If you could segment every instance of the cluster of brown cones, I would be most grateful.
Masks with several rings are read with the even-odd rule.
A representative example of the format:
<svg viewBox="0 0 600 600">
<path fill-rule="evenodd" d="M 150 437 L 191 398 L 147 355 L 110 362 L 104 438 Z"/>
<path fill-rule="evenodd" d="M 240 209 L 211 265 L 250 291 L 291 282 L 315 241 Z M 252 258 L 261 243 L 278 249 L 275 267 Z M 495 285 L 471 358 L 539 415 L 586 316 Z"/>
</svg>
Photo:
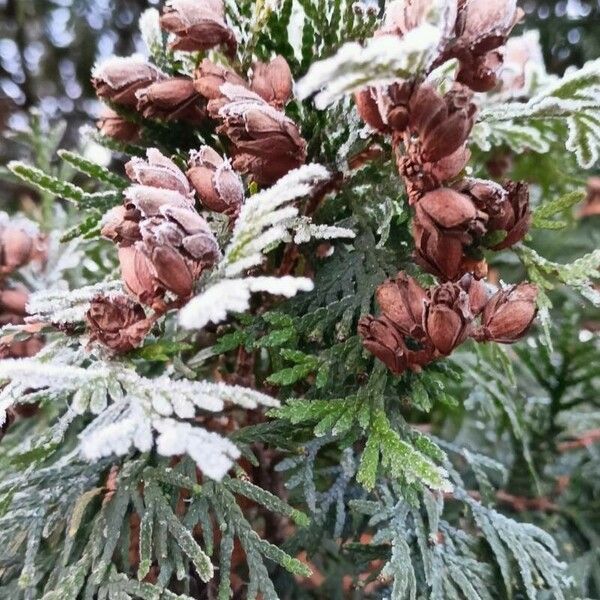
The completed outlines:
<svg viewBox="0 0 600 600">
<path fill-rule="evenodd" d="M 171 308 L 186 302 L 192 294 L 195 283 L 204 271 L 214 265 L 221 255 L 218 243 L 207 222 L 195 208 L 195 193 L 199 196 L 202 205 L 207 209 L 226 214 L 234 219 L 245 196 L 242 182 L 229 163 L 208 146 L 191 153 L 187 174 L 157 149 L 148 149 L 146 160 L 134 158 L 126 164 L 126 172 L 133 184 L 124 191 L 124 204 L 110 210 L 103 218 L 101 235 L 117 244 L 122 278 L 126 289 L 136 301 L 124 296 L 98 297 L 92 303 L 87 318 L 92 340 L 98 341 L 114 352 L 125 352 L 139 345 L 157 318 Z M 142 305 L 152 309 L 155 313 L 148 318 Z"/>
<path fill-rule="evenodd" d="M 182 121 L 195 125 L 217 123 L 217 132 L 230 139 L 234 168 L 243 173 L 248 173 L 260 184 L 269 184 L 305 162 L 306 145 L 295 123 L 284 114 L 283 109 L 292 96 L 293 79 L 287 62 L 280 55 L 268 63 L 256 62 L 249 82 L 231 70 L 204 59 L 192 77 L 170 77 L 142 59 L 114 57 L 96 67 L 92 80 L 98 97 L 111 104 L 112 108 L 106 108 L 97 123 L 102 133 L 125 142 L 137 141 L 141 127 L 119 114 L 119 109 L 133 111 L 146 119 L 165 121 Z M 171 0 L 161 18 L 161 26 L 175 37 L 172 49 L 188 51 L 205 50 L 222 44 L 233 54 L 236 47 L 234 32 L 225 23 L 223 1 L 195 2 L 191 0 Z"/>
<path fill-rule="evenodd" d="M 473 305 L 471 289 L 479 289 L 487 272 L 483 250 L 499 251 L 511 247 L 525 237 L 530 224 L 529 192 L 526 183 L 507 181 L 501 183 L 461 176 L 470 158 L 468 142 L 475 120 L 477 109 L 473 101 L 473 92 L 489 91 L 499 84 L 498 71 L 502 63 L 502 45 L 521 15 L 514 1 L 460 0 L 454 13 L 449 15 L 436 66 L 454 57 L 460 61 L 455 82 L 449 91 L 441 94 L 433 84 L 425 82 L 400 82 L 385 86 L 365 88 L 356 94 L 357 108 L 364 121 L 379 132 L 391 135 L 399 172 L 405 184 L 413 215 L 414 256 L 417 263 L 444 283 L 425 292 L 401 274 L 396 282 L 383 284 L 377 293 L 383 315 L 379 320 L 369 316 L 361 322 L 360 331 L 367 347 L 397 373 L 420 367 L 449 352 L 467 338 L 512 342 L 522 335 L 535 315 L 535 286 L 524 284 L 498 292 L 485 306 Z M 402 35 L 422 23 L 432 5 L 431 0 L 397 0 L 389 5 L 385 24 L 375 35 Z M 410 331 L 393 313 L 401 296 L 413 308 L 416 325 Z M 514 331 L 496 313 L 516 303 L 522 312 L 516 316 Z M 472 320 L 483 311 L 481 327 L 474 327 Z M 394 303 L 388 300 L 392 290 L 402 290 L 394 292 Z"/>
<path fill-rule="evenodd" d="M 378 318 L 367 316 L 362 318 L 359 324 L 359 332 L 363 339 L 365 347 L 384 363 L 393 373 L 400 374 L 407 370 L 419 371 L 422 367 L 441 357 L 450 355 L 456 347 L 469 338 L 481 342 L 490 341 L 509 343 L 516 341 L 527 331 L 536 314 L 537 287 L 527 282 L 501 289 L 492 295 L 488 285 L 468 274 L 456 282 L 446 282 L 425 290 L 415 280 L 401 272 L 397 277 L 382 284 L 377 291 L 377 299 L 382 315 Z"/>
<path fill-rule="evenodd" d="M 46 256 L 46 241 L 31 222 L 21 219 L 10 220 L 5 213 L 0 213 L 0 327 L 7 325 L 24 325 L 27 314 L 26 307 L 29 295 L 27 289 L 21 285 L 11 284 L 5 279 L 15 272 L 30 263 L 35 262 L 43 263 Z M 35 355 L 42 348 L 42 339 L 38 336 L 32 336 L 22 340 L 17 340 L 11 334 L 0 338 L 0 359 L 11 358 L 21 358 Z"/>
</svg>

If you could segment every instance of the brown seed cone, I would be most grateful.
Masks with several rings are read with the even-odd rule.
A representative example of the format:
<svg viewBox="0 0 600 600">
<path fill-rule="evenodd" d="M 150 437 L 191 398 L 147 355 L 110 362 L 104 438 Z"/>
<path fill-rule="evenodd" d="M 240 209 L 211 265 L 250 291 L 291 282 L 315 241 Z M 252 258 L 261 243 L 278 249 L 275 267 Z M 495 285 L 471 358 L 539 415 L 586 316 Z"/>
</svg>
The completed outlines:
<svg viewBox="0 0 600 600">
<path fill-rule="evenodd" d="M 356 107 L 360 116 L 364 122 L 377 131 L 385 133 L 392 131 L 384 120 L 377 99 L 377 90 L 372 87 L 366 87 L 354 93 Z"/>
<path fill-rule="evenodd" d="M 357 109 L 362 119 L 374 129 L 383 133 L 398 132 L 404 131 L 407 127 L 409 118 L 408 105 L 412 91 L 412 86 L 408 84 L 400 84 L 396 83 L 388 86 L 367 87 L 355 93 L 355 101 Z"/>
<path fill-rule="evenodd" d="M 513 28 L 522 17 L 523 13 L 517 6 L 516 0 L 496 0 L 492 3 L 485 0 L 464 0 L 459 3 L 459 9 L 456 28 L 456 32 L 459 38 L 456 44 L 458 48 L 465 49 L 476 55 L 482 55 L 503 45 Z"/>
<path fill-rule="evenodd" d="M 138 157 L 134 157 L 124 166 L 128 177 L 134 182 L 146 186 L 174 191 L 189 199 L 193 204 L 193 191 L 186 176 L 173 161 L 163 155 L 161 152 L 154 148 L 147 149 L 147 159 L 145 160 Z"/>
<path fill-rule="evenodd" d="M 439 235 L 436 231 L 424 227 L 416 217 L 413 221 L 413 236 L 415 243 L 414 257 L 416 262 L 428 272 L 443 280 L 455 280 L 466 272 L 463 268 L 463 244 L 459 238 L 452 236 Z"/>
<path fill-rule="evenodd" d="M 29 293 L 23 286 L 17 287 L 4 289 L 0 289 L 0 319 L 3 319 L 4 315 L 13 315 L 16 317 L 23 317 L 27 315 L 26 305 L 28 300 Z"/>
<path fill-rule="evenodd" d="M 208 100 L 220 99 L 223 95 L 220 88 L 226 83 L 237 86 L 248 87 L 248 83 L 234 72 L 220 65 L 215 64 L 208 59 L 204 59 L 194 74 L 194 85 L 196 89 L 202 96 Z"/>
<path fill-rule="evenodd" d="M 512 29 L 521 18 L 523 13 L 516 5 L 516 0 L 499 0 L 492 2 L 485 0 L 465 0 L 459 4 L 459 12 L 457 20 L 456 31 L 458 38 L 449 51 L 448 56 L 458 58 L 460 62 L 460 68 L 456 79 L 478 92 L 489 91 L 497 85 L 497 72 L 502 63 L 502 53 L 496 50 L 505 43 Z"/>
<path fill-rule="evenodd" d="M 473 201 L 466 195 L 449 188 L 440 188 L 424 195 L 416 205 L 415 218 L 422 227 L 428 230 L 432 235 L 440 237 L 445 236 L 454 236 L 466 245 L 485 234 L 488 217 L 484 212 L 479 210 Z"/>
<path fill-rule="evenodd" d="M 489 301 L 483 311 L 482 324 L 473 335 L 477 341 L 494 341 L 502 343 L 512 343 L 524 336 L 534 320 L 537 313 L 536 303 L 538 290 L 536 285 L 525 282 L 498 291 Z"/>
<path fill-rule="evenodd" d="M 580 218 L 590 217 L 596 215 L 600 215 L 600 177 L 590 177 L 587 182 L 587 193 L 585 201 L 578 214 Z"/>
<path fill-rule="evenodd" d="M 155 271 L 151 262 L 141 250 L 134 246 L 124 246 L 119 248 L 118 253 L 121 269 L 121 276 L 128 291 L 139 300 L 142 304 L 152 306 L 164 297 L 165 290 L 160 285 L 155 276 Z"/>
<path fill-rule="evenodd" d="M 493 51 L 487 53 L 482 56 L 475 56 L 467 55 L 460 63 L 459 69 L 456 78 L 457 81 L 467 86 L 474 91 L 482 93 L 493 90 L 498 84 L 498 74 L 503 63 L 501 51 Z"/>
<path fill-rule="evenodd" d="M 468 273 L 459 280 L 458 285 L 468 294 L 470 310 L 474 317 L 480 315 L 490 299 L 491 294 L 488 285 L 483 281 L 475 277 L 470 273 Z"/>
<path fill-rule="evenodd" d="M 253 74 L 251 82 L 251 89 L 264 99 L 269 104 L 281 110 L 292 97 L 293 81 L 291 70 L 286 60 L 281 56 L 277 56 L 268 63 L 258 62 L 253 65 Z"/>
<path fill-rule="evenodd" d="M 89 328 L 91 341 L 97 341 L 116 353 L 123 353 L 138 347 L 142 342 L 152 325 L 152 321 L 147 318 L 142 307 L 125 296 L 120 295 L 111 297 L 99 296 L 92 300 L 90 307 L 86 315 L 87 324 Z"/>
<path fill-rule="evenodd" d="M 402 272 L 397 275 L 395 279 L 386 281 L 377 288 L 376 295 L 377 302 L 383 314 L 391 321 L 402 334 L 418 340 L 424 338 L 423 320 L 424 304 L 427 298 L 427 293 L 414 279 Z"/>
<path fill-rule="evenodd" d="M 470 332 L 473 319 L 473 315 L 470 309 L 468 295 L 459 285 L 452 283 L 444 283 L 429 290 L 428 299 L 425 306 L 424 323 L 427 335 L 436 350 L 440 355 L 447 356 L 466 339 Z"/>
<path fill-rule="evenodd" d="M 113 57 L 95 66 L 92 75 L 92 83 L 98 97 L 122 106 L 134 109 L 137 105 L 136 92 L 156 82 L 166 78 L 164 74 L 152 65 L 136 57 Z"/>
<path fill-rule="evenodd" d="M 419 152 L 422 163 L 435 162 L 454 153 L 466 143 L 474 123 L 476 108 L 472 101 L 472 95 L 465 87 L 457 85 L 442 97 L 431 85 L 423 84 L 412 94 L 409 104 L 409 126 L 411 133 L 419 138 Z"/>
<path fill-rule="evenodd" d="M 203 146 L 198 151 L 194 151 L 190 154 L 189 167 L 187 176 L 198 195 L 203 206 L 216 212 L 224 213 L 231 217 L 235 217 L 244 200 L 244 187 L 240 177 L 232 168 L 230 163 L 222 157 L 209 146 Z"/>
<path fill-rule="evenodd" d="M 151 306 L 163 297 L 165 289 L 182 298 L 188 298 L 193 290 L 193 285 L 204 269 L 214 264 L 220 257 L 219 247 L 207 223 L 194 209 L 192 200 L 173 190 L 142 185 L 133 185 L 125 191 L 126 202 L 124 207 L 118 207 L 109 212 L 103 223 L 102 233 L 120 245 L 119 255 L 121 263 L 123 280 L 130 291 L 140 302 Z M 144 171 L 148 177 L 152 176 Z"/>
<path fill-rule="evenodd" d="M 137 109 L 145 118 L 166 121 L 185 121 L 198 124 L 204 122 L 206 118 L 206 112 L 203 98 L 195 89 L 193 80 L 185 77 L 177 77 L 158 82 L 138 91 L 136 95 L 137 99 Z"/>
<path fill-rule="evenodd" d="M 296 158 L 292 156 L 281 156 L 274 160 L 269 157 L 260 157 L 245 153 L 243 154 L 237 154 L 234 158 L 232 164 L 235 170 L 240 172 L 249 174 L 254 181 L 262 186 L 267 186 L 274 183 L 291 171 L 304 164 Z"/>
<path fill-rule="evenodd" d="M 394 373 L 399 375 L 408 370 L 420 371 L 422 367 L 433 360 L 433 349 L 428 347 L 415 351 L 409 349 L 404 341 L 402 333 L 398 330 L 392 321 L 385 316 L 378 318 L 368 315 L 360 319 L 358 326 L 359 335 L 363 338 L 364 347 L 381 361 Z"/>
<path fill-rule="evenodd" d="M 10 219 L 6 213 L 0 211 L 0 276 L 8 274 L 34 261 L 44 262 L 47 252 L 47 242 L 33 223 L 25 219 Z"/>
<path fill-rule="evenodd" d="M 174 50 L 188 51 L 192 52 L 210 49 L 220 45 L 225 45 L 230 54 L 234 54 L 237 46 L 234 32 L 228 26 L 225 21 L 225 12 L 222 0 L 205 0 L 201 2 L 197 0 L 169 0 L 161 17 L 160 22 L 162 28 L 176 36 L 170 47 Z"/>
<path fill-rule="evenodd" d="M 524 182 L 509 182 L 505 187 L 507 194 L 503 215 L 496 221 L 492 219 L 490 222 L 490 231 L 497 230 L 501 230 L 506 231 L 506 237 L 499 243 L 491 248 L 496 251 L 508 248 L 512 246 L 523 239 L 528 232 L 531 222 L 531 213 L 529 201 L 529 194 L 528 185 Z"/>
<path fill-rule="evenodd" d="M 306 142 L 301 136 L 295 123 L 281 112 L 270 106 L 258 95 L 241 87 L 227 84 L 221 87 L 225 95 L 222 99 L 210 101 L 208 108 L 211 115 L 224 121 L 217 131 L 227 136 L 235 146 L 234 168 L 251 173 L 259 183 L 270 184 L 289 171 L 302 165 L 306 158 Z"/>
<path fill-rule="evenodd" d="M 96 122 L 96 126 L 101 134 L 124 143 L 133 143 L 139 140 L 141 131 L 139 126 L 121 117 L 119 114 L 107 107 L 103 107 L 102 111 Z"/>
</svg>

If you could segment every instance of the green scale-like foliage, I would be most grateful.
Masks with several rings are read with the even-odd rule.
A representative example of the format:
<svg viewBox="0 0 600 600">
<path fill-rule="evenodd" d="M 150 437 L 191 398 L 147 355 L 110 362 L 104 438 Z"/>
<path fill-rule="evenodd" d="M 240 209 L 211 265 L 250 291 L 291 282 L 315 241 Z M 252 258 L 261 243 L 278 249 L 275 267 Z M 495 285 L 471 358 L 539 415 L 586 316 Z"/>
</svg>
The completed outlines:
<svg viewBox="0 0 600 600">
<path fill-rule="evenodd" d="M 308 142 L 308 161 L 323 164 L 333 176 L 325 196 L 296 202 L 315 224 L 351 228 L 355 238 L 276 248 L 259 269 L 274 274 L 295 251 L 291 275 L 312 277 L 315 289 L 284 301 L 258 296 L 249 312 L 195 334 L 180 329 L 172 313 L 159 323 L 141 347 L 114 361 L 80 343 L 83 324 L 45 331 L 54 353 L 36 363 L 35 377 L 55 358 L 57 366 L 99 376 L 64 390 L 47 378 L 41 389 L 29 390 L 26 374 L 2 390 L 2 402 L 18 389 L 20 402 L 38 406 L 36 417 L 13 424 L 0 447 L 0 600 L 162 599 L 232 598 L 235 588 L 245 598 L 277 599 L 370 598 L 457 600 L 600 598 L 599 436 L 579 445 L 571 442 L 600 429 L 598 386 L 598 216 L 582 222 L 574 217 L 587 174 L 581 169 L 598 161 L 598 65 L 596 60 L 566 80 L 531 89 L 531 100 L 507 104 L 493 97 L 480 111 L 472 142 L 472 173 L 487 178 L 486 162 L 498 153 L 512 152 L 511 178 L 531 181 L 533 214 L 531 234 L 515 251 L 488 258 L 506 281 L 529 278 L 540 286 L 540 324 L 526 340 L 505 350 L 494 344 L 465 344 L 453 357 L 396 378 L 364 350 L 356 329 L 360 316 L 376 312 L 373 293 L 384 280 L 404 269 L 425 285 L 433 282 L 413 262 L 410 211 L 388 139 L 363 127 L 350 94 L 319 110 L 312 99 L 294 99 L 285 109 Z M 116 374 L 134 373 L 148 389 L 156 376 L 171 377 L 174 392 L 161 391 L 161 399 L 175 405 L 180 382 L 217 378 L 279 397 L 283 405 L 268 410 L 231 403 L 220 417 L 236 426 L 222 432 L 242 453 L 222 482 L 203 477 L 190 457 L 166 458 L 130 447 L 119 456 L 88 463 L 79 455 L 79 438 L 97 415 L 124 395 Z M 32 148 L 32 166 L 13 162 L 0 175 L 23 180 L 41 193 L 43 228 L 55 231 L 77 258 L 38 287 L 115 290 L 115 255 L 99 237 L 102 215 L 120 202 L 128 182 L 122 172 L 89 159 L 83 149 L 58 151 L 61 127 L 45 131 L 35 117 L 27 141 Z M 296 80 L 348 42 L 367 40 L 378 25 L 377 10 L 361 13 L 350 0 L 226 0 L 227 15 L 240 44 L 233 59 L 212 51 L 210 57 L 245 73 L 254 60 L 284 55 Z M 144 155 L 146 147 L 157 147 L 183 168 L 189 151 L 206 142 L 223 153 L 227 146 L 210 123 L 200 129 L 148 121 L 118 109 L 144 129 L 140 142 L 132 147 L 94 136 L 122 158 Z M 160 38 L 151 49 L 153 61 L 169 74 L 188 73 L 205 55 L 174 55 Z M 376 144 L 382 153 L 354 170 L 350 160 Z M 216 218 L 210 222 L 226 240 L 228 229 Z M 190 421 L 210 422 L 212 415 L 200 410 Z M 260 191 L 254 182 L 247 182 L 248 196 Z"/>
</svg>

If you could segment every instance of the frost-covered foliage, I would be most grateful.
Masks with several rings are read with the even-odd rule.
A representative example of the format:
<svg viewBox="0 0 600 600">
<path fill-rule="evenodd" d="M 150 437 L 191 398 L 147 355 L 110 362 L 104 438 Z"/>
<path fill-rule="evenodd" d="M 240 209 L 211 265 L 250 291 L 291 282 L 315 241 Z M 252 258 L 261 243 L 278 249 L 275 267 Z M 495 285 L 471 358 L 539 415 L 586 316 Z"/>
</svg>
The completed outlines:
<svg viewBox="0 0 600 600">
<path fill-rule="evenodd" d="M 600 140 L 600 60 L 594 60 L 587 63 L 580 69 L 571 69 L 563 78 L 545 83 L 544 79 L 531 92 L 531 96 L 526 102 L 494 103 L 484 109 L 479 116 L 478 144 L 484 149 L 488 150 L 494 145 L 507 145 L 518 152 L 528 148 L 544 153 L 548 152 L 553 144 L 561 140 L 567 150 L 575 154 L 579 165 L 586 170 L 597 164 L 599 156 Z M 568 134 L 565 140 L 563 127 L 566 127 Z"/>
<path fill-rule="evenodd" d="M 416 139 L 364 124 L 355 94 L 370 85 L 380 118 L 390 83 L 398 94 L 425 84 L 459 105 L 464 99 L 451 91 L 458 73 L 496 64 L 497 56 L 479 55 L 512 25 L 515 2 L 299 0 L 176 0 L 145 11 L 139 24 L 147 56 L 111 58 L 93 72 L 95 88 L 106 105 L 95 132 L 74 149 L 58 149 L 60 126 L 46 130 L 35 115 L 22 139 L 31 150 L 30 160 L 12 163 L 0 175 L 20 180 L 18 213 L 0 215 L 0 600 L 81 600 L 308 599 L 562 600 L 599 597 L 600 486 L 598 380 L 599 183 L 592 178 L 585 196 L 586 169 L 597 170 L 600 141 L 600 61 L 594 60 L 559 77 L 546 71 L 535 31 L 508 38 L 497 86 L 471 96 L 473 133 L 466 139 L 460 172 L 442 178 L 436 161 L 407 163 L 401 150 Z M 465 257 L 469 264 L 486 265 L 489 287 L 527 279 L 538 286 L 538 321 L 522 341 L 510 346 L 466 341 L 449 356 L 394 374 L 362 347 L 358 319 L 377 312 L 378 287 L 402 270 L 426 289 L 434 279 L 414 262 L 414 214 L 398 167 L 415 178 L 439 177 L 445 187 L 458 186 L 463 176 L 482 179 L 497 192 L 506 177 L 530 183 L 530 231 L 511 251 L 491 252 L 502 241 L 488 236 Z M 451 236 L 475 235 L 489 215 L 478 210 L 465 233 L 444 222 Z M 415 325 L 405 350 L 418 353 L 427 319 Z M 478 34 L 478 42 L 459 48 L 454 37 L 461 28 Z M 456 24 L 457 14 L 470 6 L 482 18 Z M 504 12 L 504 22 L 484 32 L 486 22 Z M 44 246 L 38 257 L 29 244 L 34 238 Z"/>
</svg>

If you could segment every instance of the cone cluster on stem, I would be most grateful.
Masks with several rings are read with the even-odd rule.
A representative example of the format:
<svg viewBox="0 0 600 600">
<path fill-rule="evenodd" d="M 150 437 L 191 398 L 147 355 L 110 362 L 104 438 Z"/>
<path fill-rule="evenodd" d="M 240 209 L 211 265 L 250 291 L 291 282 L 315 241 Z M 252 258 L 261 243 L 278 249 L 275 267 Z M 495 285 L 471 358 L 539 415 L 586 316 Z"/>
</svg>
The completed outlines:
<svg viewBox="0 0 600 600">
<path fill-rule="evenodd" d="M 292 97 L 293 81 L 289 66 L 283 57 L 279 56 L 267 63 L 255 62 L 249 81 L 225 66 L 204 59 L 192 77 L 171 77 L 138 57 L 114 57 L 98 65 L 93 72 L 92 81 L 98 97 L 110 104 L 99 117 L 97 125 L 103 134 L 127 143 L 137 141 L 141 134 L 140 118 L 167 122 L 180 121 L 196 126 L 216 126 L 218 132 L 230 139 L 234 168 L 241 173 L 249 174 L 260 184 L 271 184 L 291 170 L 303 165 L 306 158 L 306 143 L 294 122 L 282 111 Z M 194 51 L 223 47 L 233 57 L 237 46 L 234 32 L 226 24 L 223 0 L 196 2 L 192 0 L 171 0 L 166 6 L 160 21 L 161 27 L 174 37 L 170 47 L 175 50 Z"/>
<path fill-rule="evenodd" d="M 103 221 L 102 234 L 118 245 L 122 276 L 126 288 L 141 303 L 159 310 L 164 305 L 165 297 L 168 292 L 181 300 L 187 300 L 193 292 L 194 284 L 205 269 L 214 265 L 221 255 L 218 244 L 206 221 L 195 209 L 194 192 L 186 176 L 175 163 L 155 149 L 148 149 L 147 160 L 133 158 L 126 166 L 126 172 L 134 184 L 124 191 L 125 200 L 123 205 L 114 208 L 106 214 Z"/>
<path fill-rule="evenodd" d="M 413 214 L 414 259 L 423 269 L 436 277 L 442 283 L 427 291 L 420 289 L 414 281 L 402 275 L 394 282 L 387 282 L 379 288 L 377 296 L 383 315 L 378 318 L 368 316 L 361 321 L 360 332 L 368 349 L 381 359 L 396 373 L 419 368 L 441 356 L 447 355 L 468 337 L 483 341 L 513 342 L 524 333 L 535 315 L 536 287 L 526 283 L 498 292 L 494 299 L 480 305 L 485 284 L 480 281 L 488 273 L 483 251 L 508 249 L 526 236 L 531 220 L 528 189 L 526 183 L 509 181 L 498 182 L 463 176 L 470 157 L 468 143 L 477 112 L 473 94 L 508 85 L 499 79 L 503 53 L 502 46 L 521 15 L 514 0 L 459 0 L 448 4 L 443 26 L 439 55 L 432 68 L 456 58 L 459 64 L 454 84 L 444 94 L 428 81 L 400 82 L 362 89 L 355 94 L 357 108 L 364 121 L 374 129 L 391 137 L 399 173 L 404 183 Z M 402 35 L 423 23 L 434 6 L 433 0 L 397 0 L 389 4 L 384 24 L 374 35 Z M 512 330 L 502 311 L 507 304 L 520 310 Z M 413 319 L 411 327 L 407 328 L 408 305 Z M 481 313 L 481 323 L 477 326 L 473 320 Z M 473 295 L 479 298 L 477 306 L 473 306 Z"/>
<path fill-rule="evenodd" d="M 448 356 L 461 344 L 469 338 L 482 342 L 514 343 L 524 335 L 535 318 L 537 289 L 535 285 L 525 283 L 509 286 L 492 293 L 490 286 L 468 274 L 456 282 L 445 282 L 424 290 L 415 279 L 402 272 L 394 279 L 384 282 L 378 289 L 376 295 L 381 314 L 378 318 L 368 314 L 359 321 L 359 333 L 363 339 L 364 346 L 397 375 L 409 370 L 419 371 L 426 365 L 442 357 Z"/>
</svg>

